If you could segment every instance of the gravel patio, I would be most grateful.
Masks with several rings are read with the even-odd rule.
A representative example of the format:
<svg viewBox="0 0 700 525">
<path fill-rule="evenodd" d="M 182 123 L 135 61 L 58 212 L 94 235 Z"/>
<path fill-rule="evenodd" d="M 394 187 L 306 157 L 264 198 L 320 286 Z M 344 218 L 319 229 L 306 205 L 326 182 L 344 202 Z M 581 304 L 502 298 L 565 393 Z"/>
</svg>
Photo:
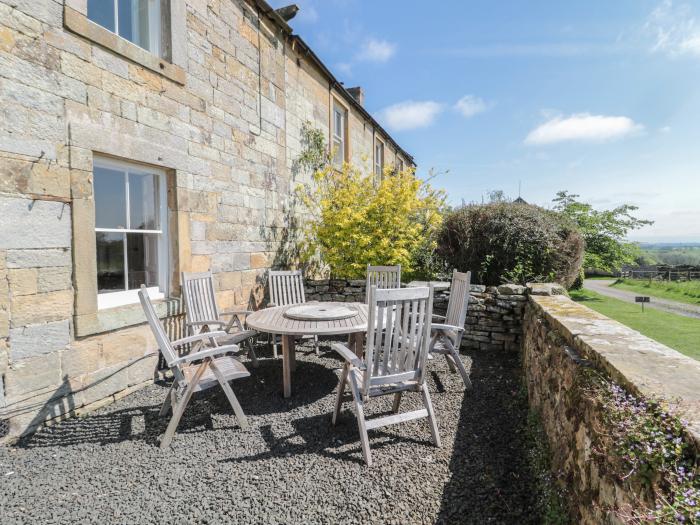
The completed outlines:
<svg viewBox="0 0 700 525">
<path fill-rule="evenodd" d="M 260 347 L 261 363 L 249 378 L 232 383 L 251 425 L 250 431 L 239 430 L 221 389 L 216 388 L 195 396 L 184 416 L 170 450 L 158 449 L 158 439 L 169 419 L 156 417 L 168 385 L 152 385 L 92 414 L 41 430 L 13 447 L 0 447 L 0 514 L 3 523 L 159 523 L 167 520 L 191 523 L 519 523 L 541 523 L 541 512 L 526 430 L 527 405 L 520 392 L 520 368 L 518 355 L 482 352 L 471 355 L 473 391 L 465 392 L 460 376 L 449 372 L 443 359 L 430 361 L 428 381 L 439 421 L 442 449 L 433 447 L 426 419 L 370 432 L 375 465 L 367 469 L 363 461 L 355 418 L 347 401 L 337 427 L 329 425 L 341 361 L 329 348 L 329 341 L 322 341 L 322 354 L 318 358 L 308 346 L 299 352 L 292 399 L 285 400 L 281 393 L 281 360 L 272 360 L 266 347 Z M 391 396 L 373 401 L 374 413 L 390 410 Z M 405 409 L 418 405 L 417 393 L 404 396 Z"/>
</svg>

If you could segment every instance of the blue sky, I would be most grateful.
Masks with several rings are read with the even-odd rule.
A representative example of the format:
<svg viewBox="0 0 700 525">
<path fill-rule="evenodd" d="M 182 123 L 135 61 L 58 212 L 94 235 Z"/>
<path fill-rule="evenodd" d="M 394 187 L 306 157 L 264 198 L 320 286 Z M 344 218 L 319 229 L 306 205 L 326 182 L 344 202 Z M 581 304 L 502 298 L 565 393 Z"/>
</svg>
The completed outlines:
<svg viewBox="0 0 700 525">
<path fill-rule="evenodd" d="M 557 190 L 570 190 L 600 209 L 627 202 L 640 206 L 639 215 L 657 222 L 631 236 L 636 241 L 700 241 L 700 1 L 655 0 L 521 1 L 444 1 L 431 3 L 394 0 L 296 0 L 301 9 L 291 24 L 347 86 L 361 85 L 365 89 L 366 107 L 416 159 L 422 177 L 432 168 L 440 174 L 432 182 L 448 192 L 450 203 L 480 201 L 487 191 L 501 189 L 516 198 L 520 182 L 524 199 L 548 207 Z M 290 3 L 274 0 L 275 8 Z"/>
</svg>

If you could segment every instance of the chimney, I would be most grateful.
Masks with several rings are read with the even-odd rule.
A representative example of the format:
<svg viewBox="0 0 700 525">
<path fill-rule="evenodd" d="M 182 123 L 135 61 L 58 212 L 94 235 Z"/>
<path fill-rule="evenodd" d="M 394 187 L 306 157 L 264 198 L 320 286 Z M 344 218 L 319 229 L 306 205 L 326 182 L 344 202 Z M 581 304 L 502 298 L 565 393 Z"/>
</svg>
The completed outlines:
<svg viewBox="0 0 700 525">
<path fill-rule="evenodd" d="M 364 107 L 364 92 L 362 88 L 363 87 L 358 86 L 356 87 L 347 88 L 347 90 L 351 95 L 360 105 Z"/>
</svg>

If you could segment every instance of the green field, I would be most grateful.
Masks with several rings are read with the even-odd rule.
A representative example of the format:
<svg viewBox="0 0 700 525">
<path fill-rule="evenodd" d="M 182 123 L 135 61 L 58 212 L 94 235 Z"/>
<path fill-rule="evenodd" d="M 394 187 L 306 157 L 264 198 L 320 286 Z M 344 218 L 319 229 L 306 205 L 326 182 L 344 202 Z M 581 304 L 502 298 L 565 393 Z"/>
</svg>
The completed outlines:
<svg viewBox="0 0 700 525">
<path fill-rule="evenodd" d="M 656 281 L 652 281 L 636 279 L 622 279 L 615 283 L 614 287 L 635 292 L 644 295 L 673 300 L 684 303 L 696 305 L 700 305 L 700 281 L 672 282 Z"/>
<path fill-rule="evenodd" d="M 648 308 L 643 314 L 639 305 L 609 298 L 588 290 L 570 291 L 572 299 L 583 304 L 600 313 L 630 327 L 635 330 L 692 358 L 700 360 L 700 320 L 673 314 Z"/>
</svg>

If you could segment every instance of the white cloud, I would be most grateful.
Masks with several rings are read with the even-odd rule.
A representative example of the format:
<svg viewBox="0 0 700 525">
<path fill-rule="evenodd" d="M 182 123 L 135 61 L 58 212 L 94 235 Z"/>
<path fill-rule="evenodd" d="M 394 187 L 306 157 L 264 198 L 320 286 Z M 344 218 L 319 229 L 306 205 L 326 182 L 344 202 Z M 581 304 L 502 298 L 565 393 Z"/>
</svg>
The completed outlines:
<svg viewBox="0 0 700 525">
<path fill-rule="evenodd" d="M 672 0 L 663 0 L 649 15 L 645 28 L 654 40 L 651 51 L 665 53 L 672 57 L 684 55 L 690 55 L 700 57 L 700 25 L 697 21 L 690 5 L 684 3 L 674 4 Z"/>
<path fill-rule="evenodd" d="M 469 118 L 490 109 L 491 105 L 480 98 L 472 95 L 465 95 L 455 104 L 454 109 L 460 113 L 466 118 Z"/>
<path fill-rule="evenodd" d="M 393 57 L 396 51 L 397 46 L 396 45 L 385 40 L 381 40 L 373 38 L 368 38 L 363 44 L 361 49 L 356 58 L 361 61 L 376 62 L 384 63 Z"/>
<path fill-rule="evenodd" d="M 377 116 L 379 120 L 386 124 L 386 126 L 393 130 L 398 131 L 414 129 L 428 126 L 432 124 L 437 116 L 444 108 L 443 104 L 433 101 L 405 101 L 390 106 L 380 111 Z"/>
<path fill-rule="evenodd" d="M 627 117 L 616 116 L 593 115 L 586 113 L 581 113 L 564 118 L 559 116 L 551 119 L 531 131 L 525 139 L 525 144 L 542 145 L 568 141 L 577 141 L 600 142 L 621 138 L 641 131 L 643 127 Z"/>
</svg>

